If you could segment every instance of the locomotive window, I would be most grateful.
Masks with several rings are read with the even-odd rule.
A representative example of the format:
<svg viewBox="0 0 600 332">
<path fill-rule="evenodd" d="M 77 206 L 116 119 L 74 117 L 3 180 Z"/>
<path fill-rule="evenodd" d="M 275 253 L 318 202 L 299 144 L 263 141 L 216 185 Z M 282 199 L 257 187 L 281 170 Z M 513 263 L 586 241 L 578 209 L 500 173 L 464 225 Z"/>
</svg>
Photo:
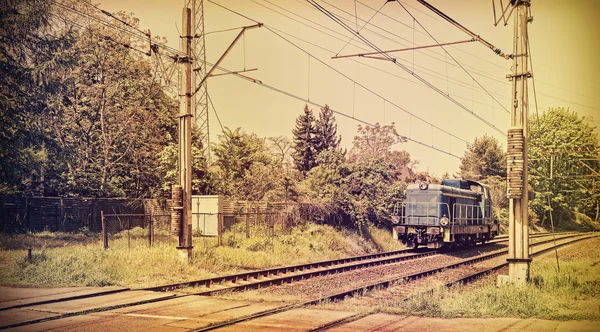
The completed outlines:
<svg viewBox="0 0 600 332">
<path fill-rule="evenodd" d="M 417 194 L 408 196 L 406 216 L 437 216 L 438 214 L 439 198 L 440 196 L 436 194 Z"/>
</svg>

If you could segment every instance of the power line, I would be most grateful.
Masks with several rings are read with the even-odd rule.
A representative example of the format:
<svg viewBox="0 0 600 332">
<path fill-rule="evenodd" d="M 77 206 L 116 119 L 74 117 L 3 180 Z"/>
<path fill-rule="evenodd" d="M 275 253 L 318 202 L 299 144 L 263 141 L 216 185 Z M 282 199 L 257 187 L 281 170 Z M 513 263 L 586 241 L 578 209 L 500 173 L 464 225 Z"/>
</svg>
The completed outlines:
<svg viewBox="0 0 600 332">
<path fill-rule="evenodd" d="M 327 30 L 340 34 L 336 31 L 326 27 L 314 21 L 310 20 L 305 17 L 290 11 L 284 8 L 265 0 L 264 1 L 289 13 L 302 18 L 313 24 L 313 25 L 307 24 L 285 14 L 256 2 L 255 0 L 251 0 L 256 4 L 280 15 L 317 31 L 321 33 L 337 40 L 345 41 L 329 33 L 315 27 L 314 25 L 320 26 Z M 354 59 L 349 59 L 356 63 L 380 71 L 384 73 L 412 83 L 421 86 L 426 86 L 414 80 L 410 80 L 392 73 L 356 60 Z M 326 51 L 336 54 L 334 51 L 315 44 L 297 36 L 271 26 L 273 29 L 311 45 Z M 432 72 L 428 75 L 444 80 L 444 74 L 419 65 L 413 64 L 424 72 Z M 449 78 L 446 76 L 445 78 L 451 80 L 456 85 L 465 88 L 473 88 L 464 81 L 454 78 Z M 506 82 L 495 78 L 476 73 L 481 76 L 506 84 Z M 510 98 L 506 96 L 498 94 L 493 94 L 498 97 L 509 100 Z M 474 102 L 480 105 L 493 108 L 493 106 L 479 102 Z M 363 50 L 367 51 L 368 49 L 361 46 L 352 45 Z M 468 98 L 453 95 L 458 98 L 466 99 Z M 485 91 L 482 89 L 477 87 L 477 91 Z M 433 59 L 444 61 L 432 56 Z M 394 58 L 398 61 L 403 61 L 402 59 Z M 383 38 L 388 38 L 382 35 L 381 35 Z M 423 54 L 429 56 L 431 55 L 425 54 Z M 447 61 L 446 64 L 450 64 Z"/>
<path fill-rule="evenodd" d="M 470 77 L 497 103 L 508 113 L 510 113 L 508 109 L 503 105 L 482 86 L 480 82 L 475 79 L 453 56 L 448 52 L 444 46 L 440 46 L 448 56 L 450 56 L 453 61 Z M 396 0 L 399 5 L 414 19 L 435 42 L 439 44 L 440 42 L 418 21 L 404 6 L 399 0 Z"/>
<path fill-rule="evenodd" d="M 479 72 L 477 68 L 470 66 L 464 65 L 477 75 L 487 78 L 506 85 L 511 85 L 507 81 L 498 79 L 483 71 Z M 498 68 L 505 69 L 505 68 L 495 63 L 468 52 L 460 48 L 454 48 L 458 51 L 464 54 L 488 63 Z M 435 52 L 429 50 L 423 51 L 419 50 L 418 52 L 441 62 L 445 62 L 457 68 L 457 65 L 448 62 L 435 56 Z M 552 86 L 558 89 L 592 99 L 600 99 L 598 98 L 589 96 L 563 88 L 543 81 L 539 81 L 537 82 Z M 379 14 L 421 34 L 425 35 L 424 32 L 417 30 L 393 17 L 382 12 Z M 402 1 L 400 2 L 413 9 L 440 22 L 444 21 Z M 556 98 L 554 96 L 540 93 L 551 98 L 558 99 L 563 101 L 580 105 L 580 106 L 594 109 L 598 109 L 598 108 L 574 102 L 566 99 Z M 409 40 L 378 26 L 372 23 L 371 25 L 396 37 L 407 42 L 411 42 Z M 336 9 L 348 15 L 352 16 L 352 14 L 324 0 L 321 1 Z M 376 12 L 376 9 L 358 0 L 357 1 L 358 3 Z M 304 0 L 296 0 L 296 1 L 304 3 Z M 501 98 L 512 99 L 507 97 L 502 96 Z M 349 22 L 351 20 L 343 19 Z M 385 36 L 379 35 L 385 38 Z M 407 46 L 401 43 L 399 44 Z M 500 95 L 496 94 L 494 95 L 498 96 Z"/>
<path fill-rule="evenodd" d="M 357 60 L 356 59 L 348 58 L 347 60 L 353 61 L 358 64 L 380 72 L 387 75 L 406 81 L 419 86 L 426 87 L 426 85 L 416 81 L 398 75 L 389 71 L 386 71 L 382 69 Z M 335 51 L 331 50 L 319 45 L 297 36 L 276 28 L 272 26 L 268 26 L 272 29 L 281 33 L 289 36 L 296 39 L 315 47 L 335 55 Z M 429 75 L 433 77 L 440 78 L 444 77 L 434 75 L 437 74 L 441 75 L 440 73 L 426 68 L 418 65 L 415 65 L 420 68 L 426 73 L 423 74 Z M 454 78 L 450 78 L 451 81 L 456 81 L 451 83 L 465 88 L 471 88 L 465 82 Z M 475 103 L 485 107 L 492 108 L 493 106 L 479 102 L 480 101 L 472 101 Z M 466 100 L 471 100 L 470 98 L 459 96 L 461 95 L 454 94 L 454 97 Z M 295 19 L 283 14 L 281 14 L 293 20 Z M 509 97 L 501 96 L 499 97 L 509 99 Z M 328 33 L 317 30 L 325 34 Z M 398 61 L 402 61 L 401 59 L 397 59 Z M 335 35 L 331 37 L 336 38 Z"/>
<path fill-rule="evenodd" d="M 441 128 L 410 112 L 404 108 L 400 106 L 380 95 L 371 89 L 365 86 L 351 78 L 337 69 L 324 62 L 313 55 L 288 39 L 282 36 L 275 31 L 271 26 L 264 24 L 264 27 L 278 37 L 296 48 L 302 52 L 308 55 L 322 64 L 335 72 L 346 79 L 350 81 L 369 92 L 375 96 L 385 101 L 406 113 L 419 120 L 446 134 L 459 140 L 465 143 L 469 143 L 465 140 Z M 259 22 L 238 12 L 217 3 L 212 0 L 207 0 L 210 2 L 224 9 L 249 20 L 256 23 Z"/>
<path fill-rule="evenodd" d="M 431 83 L 412 71 L 402 64 L 394 60 L 392 57 L 385 53 L 378 47 L 363 36 L 354 33 L 352 29 L 348 27 L 345 23 L 340 20 L 333 14 L 321 6 L 313 0 L 307 0 L 324 14 L 329 17 L 351 33 L 356 35 L 361 40 L 370 46 L 375 50 L 383 54 L 381 55 L 386 58 L 399 67 L 419 80 L 438 93 L 478 119 L 504 136 L 507 136 L 504 132 L 494 125 L 480 116 L 476 114 L 471 110 L 455 99 L 448 95 Z"/>
<path fill-rule="evenodd" d="M 218 66 L 217 68 L 228 73 L 240 78 L 276 92 L 312 105 L 317 107 L 324 108 L 324 106 L 317 103 L 287 91 L 283 90 L 271 85 L 265 83 L 259 80 L 248 77 L 222 67 Z M 415 143 L 445 154 L 460 159 L 461 157 L 450 152 L 443 150 L 432 145 L 427 144 L 421 141 L 416 140 L 409 137 L 403 136 L 408 140 Z M 355 117 L 351 115 L 335 110 L 330 107 L 330 110 L 335 113 L 342 116 L 353 120 L 360 123 L 372 127 L 376 125 L 366 121 Z M 207 65 L 212 66 L 214 65 L 207 61 Z M 207 0 L 211 2 L 211 0 Z"/>
<path fill-rule="evenodd" d="M 61 3 L 56 0 L 50 0 L 53 4 L 61 8 L 83 17 L 89 19 L 106 26 L 128 34 L 142 41 L 146 42 L 150 41 L 153 46 L 162 48 L 166 50 L 175 55 L 182 56 L 184 55 L 181 52 L 165 44 L 150 40 L 146 34 L 141 30 L 135 29 L 142 32 L 142 34 L 137 33 L 123 28 L 109 22 L 103 20 L 90 14 L 83 12 L 75 8 L 65 5 Z M 94 8 L 98 10 L 103 10 L 98 7 L 94 6 Z"/>
</svg>

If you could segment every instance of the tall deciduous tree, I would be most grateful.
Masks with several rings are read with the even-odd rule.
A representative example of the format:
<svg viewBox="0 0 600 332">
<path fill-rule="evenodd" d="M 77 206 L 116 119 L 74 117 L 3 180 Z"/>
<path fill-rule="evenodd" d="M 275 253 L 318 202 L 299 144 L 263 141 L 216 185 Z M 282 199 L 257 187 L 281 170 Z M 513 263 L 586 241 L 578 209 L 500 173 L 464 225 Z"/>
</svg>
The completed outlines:
<svg viewBox="0 0 600 332">
<path fill-rule="evenodd" d="M 315 123 L 315 119 L 312 111 L 306 104 L 303 113 L 296 120 L 296 127 L 292 130 L 293 136 L 293 143 L 294 151 L 292 155 L 297 169 L 304 174 L 305 174 L 316 165 L 315 136 L 316 132 Z"/>
<path fill-rule="evenodd" d="M 47 77 L 56 66 L 62 65 L 59 59 L 62 49 L 69 46 L 71 40 L 69 32 L 61 33 L 52 30 L 49 23 L 50 2 L 39 0 L 0 0 L 0 71 L 1 75 L 0 94 L 0 153 L 0 193 L 9 193 L 24 192 L 31 195 L 33 191 L 43 191 L 43 186 L 39 185 L 44 179 L 44 166 L 48 159 L 45 139 L 37 129 L 35 123 L 45 105 L 45 97 L 49 89 Z M 28 188 L 23 187 L 24 179 Z"/>
<path fill-rule="evenodd" d="M 217 181 L 216 185 L 218 194 L 231 195 L 245 199 L 260 200 L 270 191 L 274 190 L 282 184 L 282 177 L 278 169 L 276 173 L 276 164 L 273 157 L 269 152 L 263 139 L 254 134 L 248 134 L 240 128 L 233 130 L 226 128 L 219 138 L 219 142 L 213 145 L 213 152 L 216 158 L 212 172 L 216 175 Z"/>
<path fill-rule="evenodd" d="M 58 162 L 50 166 L 53 172 L 66 178 L 67 186 L 55 191 L 61 195 L 118 196 L 140 197 L 149 196 L 160 180 L 156 171 L 159 164 L 158 156 L 168 142 L 167 133 L 174 134 L 176 105 L 172 99 L 166 96 L 158 82 L 152 74 L 150 64 L 144 56 L 122 45 L 138 45 L 126 34 L 113 30 L 101 24 L 89 24 L 87 20 L 66 11 L 55 14 L 63 19 L 64 28 L 75 32 L 77 40 L 64 56 L 73 59 L 73 65 L 55 68 L 52 78 L 59 87 L 48 99 L 48 106 L 45 111 L 47 126 L 46 134 L 54 143 L 52 153 Z M 79 2 L 71 1 L 66 4 L 93 15 L 90 2 Z M 138 20 L 123 13 L 116 13 L 119 19 L 137 27 Z"/>
<path fill-rule="evenodd" d="M 575 209 L 585 212 L 593 219 L 597 218 L 596 211 L 600 203 L 600 196 L 597 185 L 597 177 L 592 176 L 600 171 L 600 161 L 598 137 L 588 118 L 580 118 L 575 112 L 561 108 L 551 108 L 538 118 L 533 116 L 529 120 L 530 135 L 529 144 L 529 184 L 533 194 L 530 200 L 530 206 L 544 224 L 548 220 L 550 212 L 556 225 L 567 219 L 572 219 Z"/>
<path fill-rule="evenodd" d="M 467 143 L 467 148 L 459 166 L 460 172 L 460 176 L 466 179 L 481 180 L 493 176 L 506 177 L 506 153 L 499 142 L 495 137 L 484 135 L 484 136 L 475 138 L 474 143 Z"/>
</svg>

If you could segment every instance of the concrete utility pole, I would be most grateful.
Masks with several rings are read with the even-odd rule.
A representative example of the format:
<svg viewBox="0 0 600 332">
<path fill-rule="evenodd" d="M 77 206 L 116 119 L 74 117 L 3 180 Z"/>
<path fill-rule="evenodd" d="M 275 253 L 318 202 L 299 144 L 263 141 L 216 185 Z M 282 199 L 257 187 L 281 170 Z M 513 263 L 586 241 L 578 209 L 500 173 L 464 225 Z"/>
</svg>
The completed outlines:
<svg viewBox="0 0 600 332">
<path fill-rule="evenodd" d="M 527 186 L 528 182 L 527 157 L 528 144 L 527 139 L 528 99 L 527 78 L 532 77 L 528 69 L 528 23 L 533 20 L 529 17 L 531 0 L 514 0 L 510 3 L 515 7 L 514 32 L 514 40 L 512 74 L 506 76 L 512 83 L 512 96 L 513 100 L 510 126 L 508 130 L 507 179 L 507 196 L 509 200 L 509 247 L 508 256 L 509 270 L 508 281 L 505 276 L 500 276 L 499 282 L 508 282 L 518 285 L 523 285 L 529 280 L 531 259 L 529 253 L 528 193 Z"/>
<path fill-rule="evenodd" d="M 186 56 L 180 60 L 183 74 L 181 82 L 179 100 L 180 98 L 179 127 L 179 177 L 178 182 L 182 189 L 182 211 L 180 219 L 179 238 L 178 248 L 181 258 L 187 261 L 191 258 L 192 252 L 192 203 L 191 199 L 192 183 L 192 156 L 191 151 L 192 115 L 192 48 L 191 46 L 193 37 L 192 32 L 191 9 L 187 7 L 183 9 L 182 22 L 182 34 L 181 52 Z"/>
</svg>

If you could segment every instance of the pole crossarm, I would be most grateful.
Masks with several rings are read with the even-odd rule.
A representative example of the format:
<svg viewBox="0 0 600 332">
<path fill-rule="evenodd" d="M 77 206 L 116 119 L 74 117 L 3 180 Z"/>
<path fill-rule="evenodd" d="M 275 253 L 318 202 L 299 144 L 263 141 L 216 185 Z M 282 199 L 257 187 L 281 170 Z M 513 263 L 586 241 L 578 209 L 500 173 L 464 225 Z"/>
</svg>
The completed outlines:
<svg viewBox="0 0 600 332">
<path fill-rule="evenodd" d="M 236 37 L 225 51 L 217 61 L 215 64 L 205 76 L 198 85 L 193 94 L 197 93 L 200 89 L 202 85 L 206 80 L 206 79 L 212 75 L 212 73 L 216 68 L 223 60 L 231 50 L 233 47 L 239 40 L 242 37 L 246 30 L 263 27 L 261 26 L 263 26 L 262 22 L 257 24 L 243 27 L 239 34 Z M 201 69 L 197 68 L 193 70 L 196 71 Z"/>
<path fill-rule="evenodd" d="M 415 50 L 428 48 L 459 44 L 473 42 L 478 40 L 472 37 L 472 39 L 452 42 L 442 43 L 412 47 L 392 50 L 385 51 L 379 52 L 370 52 L 354 54 L 346 55 L 337 55 L 330 58 L 334 59 L 342 58 L 359 57 L 367 57 L 368 55 L 383 54 L 405 51 Z M 390 59 L 385 59 L 388 60 Z"/>
<path fill-rule="evenodd" d="M 509 54 L 505 54 L 504 52 L 476 34 L 451 18 L 447 15 L 424 0 L 416 0 L 421 4 L 451 24 L 467 34 L 484 45 L 492 50 L 496 54 L 506 59 L 511 59 L 513 56 Z"/>
<path fill-rule="evenodd" d="M 237 74 L 246 72 L 255 71 L 259 69 L 257 68 L 248 68 L 250 69 L 246 69 L 237 71 L 227 72 L 215 74 L 211 74 L 209 77 L 223 76 L 226 75 Z"/>
</svg>

